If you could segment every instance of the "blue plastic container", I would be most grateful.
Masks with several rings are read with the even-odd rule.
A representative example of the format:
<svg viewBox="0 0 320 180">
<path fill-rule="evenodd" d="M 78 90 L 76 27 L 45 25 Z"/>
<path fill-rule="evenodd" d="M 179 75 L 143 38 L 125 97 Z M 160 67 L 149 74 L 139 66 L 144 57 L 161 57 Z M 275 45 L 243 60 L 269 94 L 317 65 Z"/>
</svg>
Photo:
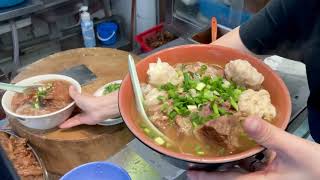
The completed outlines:
<svg viewBox="0 0 320 180">
<path fill-rule="evenodd" d="M 5 8 L 9 7 L 14 6 L 21 3 L 25 1 L 26 0 L 0 0 L 0 8 Z"/>
<path fill-rule="evenodd" d="M 202 15 L 208 18 L 208 19 L 212 19 L 210 18 L 215 16 L 219 24 L 221 24 L 230 28 L 234 28 L 238 26 L 240 24 L 248 20 L 251 16 L 251 14 L 247 12 L 243 11 L 236 12 L 232 15 L 232 19 L 230 19 L 231 12 L 231 8 L 223 3 L 222 3 L 217 0 L 199 0 L 199 9 Z M 239 18 L 240 18 L 240 22 L 235 22 L 231 21 L 237 19 Z M 235 17 L 237 16 L 242 16 L 240 17 Z"/>
<path fill-rule="evenodd" d="M 106 22 L 98 24 L 97 29 L 97 37 L 101 42 L 102 44 L 107 45 L 111 45 L 115 44 L 117 40 L 117 36 L 118 26 L 116 23 L 110 22 Z"/>
<path fill-rule="evenodd" d="M 125 170 L 118 166 L 107 162 L 91 162 L 93 163 L 88 163 L 75 168 L 63 176 L 60 180 L 131 180 L 130 176 L 128 174 Z"/>
</svg>

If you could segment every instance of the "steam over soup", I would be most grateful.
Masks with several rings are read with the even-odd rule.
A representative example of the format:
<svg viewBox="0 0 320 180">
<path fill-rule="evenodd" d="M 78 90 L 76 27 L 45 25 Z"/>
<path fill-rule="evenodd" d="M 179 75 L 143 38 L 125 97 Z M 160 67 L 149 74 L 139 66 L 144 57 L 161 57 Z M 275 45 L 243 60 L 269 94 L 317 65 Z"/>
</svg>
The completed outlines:
<svg viewBox="0 0 320 180">
<path fill-rule="evenodd" d="M 244 60 L 235 60 L 227 64 L 225 68 L 212 64 L 205 64 L 200 62 L 189 64 L 177 64 L 172 66 L 167 63 L 163 62 L 159 59 L 157 63 L 150 63 L 148 73 L 148 82 L 141 84 L 144 97 L 144 104 L 149 118 L 156 127 L 176 143 L 174 144 L 168 144 L 162 138 L 158 137 L 141 121 L 139 121 L 140 125 L 143 130 L 149 137 L 154 139 L 157 144 L 165 146 L 181 153 L 198 155 L 203 156 L 221 156 L 242 152 L 256 145 L 246 134 L 242 129 L 241 121 L 250 115 L 255 115 L 271 122 L 276 115 L 276 109 L 271 103 L 270 94 L 261 85 L 264 79 L 263 75 L 256 70 L 250 63 Z"/>
<path fill-rule="evenodd" d="M 27 115 L 31 116 L 42 115 L 48 114 L 62 109 L 72 102 L 72 98 L 69 95 L 68 89 L 71 84 L 69 82 L 62 80 L 51 80 L 49 81 L 43 81 L 39 83 L 44 85 L 43 86 L 26 93 L 16 93 L 12 101 L 12 108 L 15 113 L 22 115 Z"/>
</svg>

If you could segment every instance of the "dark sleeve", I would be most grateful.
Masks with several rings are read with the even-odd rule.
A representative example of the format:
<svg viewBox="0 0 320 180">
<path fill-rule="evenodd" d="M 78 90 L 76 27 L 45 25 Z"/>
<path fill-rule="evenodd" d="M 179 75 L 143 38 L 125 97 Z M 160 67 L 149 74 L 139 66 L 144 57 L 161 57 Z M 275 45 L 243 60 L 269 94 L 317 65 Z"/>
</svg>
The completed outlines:
<svg viewBox="0 0 320 180">
<path fill-rule="evenodd" d="M 264 8 L 248 21 L 240 26 L 240 37 L 245 46 L 251 51 L 257 54 L 267 54 L 271 52 L 275 54 L 282 54 L 278 51 L 283 51 L 282 52 L 294 47 L 295 44 L 298 44 L 297 41 L 302 40 L 306 30 L 312 28 L 312 19 L 315 15 L 314 11 L 316 6 L 318 6 L 317 0 L 271 0 Z"/>
</svg>

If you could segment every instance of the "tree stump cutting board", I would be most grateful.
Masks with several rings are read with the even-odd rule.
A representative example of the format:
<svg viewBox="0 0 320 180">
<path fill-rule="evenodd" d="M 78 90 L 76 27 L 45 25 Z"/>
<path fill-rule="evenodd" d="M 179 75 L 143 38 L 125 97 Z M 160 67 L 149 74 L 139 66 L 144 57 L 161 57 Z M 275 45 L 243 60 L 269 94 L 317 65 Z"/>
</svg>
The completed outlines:
<svg viewBox="0 0 320 180">
<path fill-rule="evenodd" d="M 10 119 L 10 123 L 14 131 L 19 135 L 28 139 L 30 144 L 37 150 L 49 173 L 60 175 L 64 174 L 75 167 L 88 162 L 105 160 L 109 157 L 122 149 L 127 143 L 133 139 L 133 136 L 124 123 L 114 126 L 92 126 L 84 125 L 64 130 L 58 128 L 45 131 L 41 131 L 27 128 L 14 119 Z M 93 94 L 98 88 L 111 81 L 124 78 L 128 71 L 127 61 L 129 53 L 113 49 L 101 48 L 93 48 L 87 49 L 81 48 L 57 53 L 42 59 L 26 67 L 12 82 L 16 82 L 29 77 L 37 75 L 61 72 L 62 71 L 78 65 L 84 64 L 97 76 L 96 80 L 82 87 L 82 92 Z M 140 58 L 135 57 L 136 61 Z"/>
</svg>

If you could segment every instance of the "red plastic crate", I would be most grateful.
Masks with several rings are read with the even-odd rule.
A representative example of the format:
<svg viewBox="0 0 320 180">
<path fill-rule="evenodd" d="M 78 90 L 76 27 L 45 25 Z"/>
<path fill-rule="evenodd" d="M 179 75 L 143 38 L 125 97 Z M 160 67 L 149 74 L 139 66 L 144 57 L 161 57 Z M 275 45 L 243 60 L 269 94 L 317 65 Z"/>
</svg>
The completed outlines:
<svg viewBox="0 0 320 180">
<path fill-rule="evenodd" d="M 162 31 L 164 26 L 162 25 L 164 24 L 160 24 L 156 26 L 155 26 L 150 29 L 143 32 L 135 36 L 135 39 L 137 43 L 141 46 L 141 48 L 144 52 L 148 52 L 152 50 L 153 50 L 153 48 L 147 45 L 149 44 L 146 43 L 146 39 L 152 37 L 156 35 L 156 33 L 160 32 Z"/>
</svg>

